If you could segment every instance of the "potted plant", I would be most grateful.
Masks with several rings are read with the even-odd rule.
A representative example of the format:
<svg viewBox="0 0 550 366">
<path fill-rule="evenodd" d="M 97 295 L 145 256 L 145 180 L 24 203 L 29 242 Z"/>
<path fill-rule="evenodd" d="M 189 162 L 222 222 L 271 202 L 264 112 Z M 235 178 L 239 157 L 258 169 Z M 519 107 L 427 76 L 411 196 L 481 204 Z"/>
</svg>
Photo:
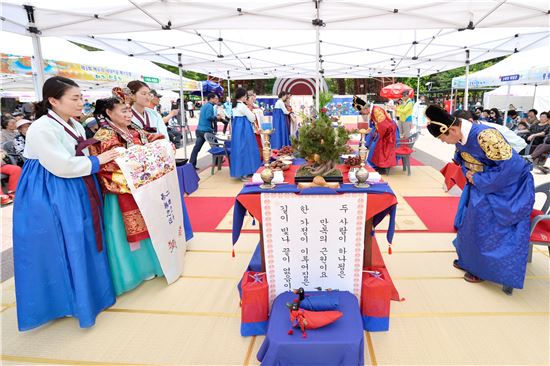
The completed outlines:
<svg viewBox="0 0 550 366">
<path fill-rule="evenodd" d="M 340 155 L 344 154 L 348 151 L 347 144 L 350 133 L 341 125 L 334 127 L 325 107 L 322 107 L 318 114 L 317 118 L 313 120 L 305 120 L 298 132 L 298 136 L 292 139 L 293 150 L 306 159 L 307 163 L 297 171 L 295 179 L 298 182 L 307 182 L 312 181 L 315 176 L 322 176 L 328 181 L 337 181 L 342 182 L 342 173 L 337 167 Z M 324 106 L 332 100 L 332 94 L 328 93 L 321 93 L 319 101 L 321 106 Z"/>
</svg>

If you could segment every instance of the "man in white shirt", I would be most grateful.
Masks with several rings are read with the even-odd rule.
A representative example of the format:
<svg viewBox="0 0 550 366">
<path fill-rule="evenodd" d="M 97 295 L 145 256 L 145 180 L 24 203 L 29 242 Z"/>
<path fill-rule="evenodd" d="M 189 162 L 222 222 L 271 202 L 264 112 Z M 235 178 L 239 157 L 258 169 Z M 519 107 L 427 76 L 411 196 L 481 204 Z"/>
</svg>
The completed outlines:
<svg viewBox="0 0 550 366">
<path fill-rule="evenodd" d="M 187 109 L 189 113 L 190 118 L 194 118 L 194 105 L 192 101 L 190 100 L 188 100 L 187 103 Z"/>
</svg>

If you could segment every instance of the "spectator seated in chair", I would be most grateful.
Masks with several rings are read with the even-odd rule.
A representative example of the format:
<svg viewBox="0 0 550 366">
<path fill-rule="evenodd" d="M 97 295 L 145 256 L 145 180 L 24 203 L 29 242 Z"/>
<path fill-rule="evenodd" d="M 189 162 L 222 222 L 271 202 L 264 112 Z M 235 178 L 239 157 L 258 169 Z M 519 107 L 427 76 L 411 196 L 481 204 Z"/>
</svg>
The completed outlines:
<svg viewBox="0 0 550 366">
<path fill-rule="evenodd" d="M 2 176 L 2 183 L 1 204 L 3 205 L 12 203 L 15 196 L 17 186 L 22 170 L 20 167 L 15 164 L 14 158 L 9 156 L 3 149 L 0 149 L 1 164 L 0 168 L 0 172 Z M 4 188 L 4 181 L 7 180 L 6 186 Z"/>
</svg>

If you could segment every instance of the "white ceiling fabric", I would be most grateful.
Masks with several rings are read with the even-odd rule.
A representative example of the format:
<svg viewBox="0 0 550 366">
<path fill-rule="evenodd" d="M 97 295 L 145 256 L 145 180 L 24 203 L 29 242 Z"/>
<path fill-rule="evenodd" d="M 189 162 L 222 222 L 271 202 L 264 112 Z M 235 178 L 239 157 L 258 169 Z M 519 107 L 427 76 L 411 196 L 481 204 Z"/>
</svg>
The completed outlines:
<svg viewBox="0 0 550 366">
<path fill-rule="evenodd" d="M 37 8 L 35 15 L 38 27 L 44 36 L 57 36 L 159 30 L 163 27 L 174 29 L 312 29 L 312 21 L 315 17 L 315 2 L 308 0 L 264 0 L 260 1 L 224 0 L 195 1 L 183 0 L 98 0 L 94 1 L 62 0 L 31 0 L 27 1 L 3 0 L 2 11 L 13 32 L 23 33 L 27 23 L 26 14 L 20 4 L 30 4 Z M 514 27 L 544 27 L 548 25 L 548 0 L 507 0 L 387 0 L 382 2 L 378 0 L 321 0 L 319 8 L 320 18 L 329 30 L 392 29 L 413 29 L 417 28 L 432 29 L 442 28 L 455 29 L 466 27 L 471 21 L 475 28 Z"/>
<path fill-rule="evenodd" d="M 35 24 L 42 36 L 61 36 L 103 49 L 150 60 L 177 65 L 177 54 L 182 53 L 183 68 L 226 78 L 228 71 L 231 79 L 249 79 L 283 77 L 317 77 L 315 27 L 311 21 L 317 18 L 314 0 L 269 0 L 257 1 L 215 0 L 208 1 L 166 0 L 128 0 L 66 1 L 31 0 L 24 3 L 35 6 L 34 16 Z M 319 2 L 319 19 L 325 24 L 320 30 L 322 68 L 325 77 L 418 76 L 431 74 L 465 65 L 465 49 L 469 49 L 472 63 L 537 47 L 548 41 L 548 0 L 521 1 L 517 0 L 385 0 L 367 0 L 359 1 L 323 0 Z M 2 5 L 2 25 L 5 30 L 22 34 L 28 33 L 28 18 L 21 1 L 7 0 Z"/>
</svg>

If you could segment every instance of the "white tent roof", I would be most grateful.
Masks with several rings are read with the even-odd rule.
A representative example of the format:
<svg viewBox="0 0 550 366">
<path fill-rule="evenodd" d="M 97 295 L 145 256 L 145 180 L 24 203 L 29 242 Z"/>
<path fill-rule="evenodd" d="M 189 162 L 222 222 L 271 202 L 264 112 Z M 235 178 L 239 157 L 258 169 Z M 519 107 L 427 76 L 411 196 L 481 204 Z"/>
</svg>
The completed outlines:
<svg viewBox="0 0 550 366">
<path fill-rule="evenodd" d="M 502 109 L 508 109 L 508 105 L 512 104 L 520 110 L 526 111 L 531 108 L 535 108 L 540 112 L 550 110 L 550 85 L 539 85 L 535 87 L 535 85 L 512 85 L 510 88 L 510 93 L 507 98 L 508 86 L 501 86 L 498 88 L 484 94 L 484 106 L 489 107 L 493 107 L 498 105 L 502 105 Z"/>
<path fill-rule="evenodd" d="M 550 54 L 550 46 L 546 40 L 545 46 L 523 52 L 516 53 L 496 64 L 480 71 L 469 75 L 468 82 L 470 88 L 506 85 L 529 84 L 550 84 L 550 64 L 548 58 Z M 466 83 L 465 75 L 453 78 L 452 83 L 453 88 L 464 88 Z"/>
<path fill-rule="evenodd" d="M 144 76 L 158 78 L 160 83 L 151 83 L 151 87 L 156 88 L 161 87 L 178 89 L 179 85 L 179 76 L 174 74 L 146 60 L 134 58 L 111 52 L 100 51 L 96 52 L 90 52 L 66 40 L 55 37 L 42 37 L 42 52 L 45 60 L 62 61 L 82 65 L 93 66 L 105 69 L 122 71 L 134 77 L 142 80 Z M 0 53 L 8 55 L 21 56 L 33 56 L 33 49 L 30 37 L 6 32 L 0 32 Z M 33 90 L 33 85 L 31 75 L 15 74 L 3 74 L 2 79 L 2 90 Z M 120 86 L 120 82 L 112 81 L 92 81 L 82 80 L 78 83 L 85 89 L 100 88 Z M 192 91 L 200 88 L 199 83 L 183 78 L 187 84 L 196 84 L 197 88 L 191 88 Z"/>
<path fill-rule="evenodd" d="M 196 1 L 190 0 L 164 0 L 160 1 L 142 0 L 97 0 L 93 2 L 73 0 L 4 0 L 2 7 L 5 30 L 24 34 L 27 22 L 27 15 L 21 4 L 29 4 L 36 7 L 35 18 L 38 28 L 44 36 L 96 34 L 158 30 L 168 28 L 180 30 L 205 29 L 313 29 L 312 20 L 316 18 L 315 7 L 318 2 L 320 18 L 329 30 L 390 29 L 435 29 L 446 28 L 455 29 L 467 27 L 471 21 L 472 27 L 546 27 L 548 23 L 548 0 L 510 1 L 490 0 L 464 1 L 460 0 L 387 0 L 382 2 L 378 0 L 324 0 L 317 2 L 309 0 L 265 0 L 261 1 L 225 0 Z"/>
<path fill-rule="evenodd" d="M 236 30 L 212 31 L 183 31 L 171 30 L 121 34 L 97 35 L 69 38 L 82 43 L 124 54 L 174 65 L 178 65 L 177 54 L 183 53 L 182 68 L 226 78 L 228 73 L 232 79 L 247 79 L 283 77 L 316 77 L 315 30 L 283 30 L 275 33 L 271 30 L 242 31 Z M 547 29 L 536 29 L 518 33 L 517 29 L 500 29 L 483 29 L 461 32 L 454 30 L 423 30 L 403 32 L 398 30 L 376 31 L 322 30 L 320 34 L 322 67 L 325 77 L 334 78 L 374 77 L 379 76 L 411 76 L 426 75 L 465 65 L 465 48 L 469 48 L 471 64 L 511 53 L 515 50 L 535 46 L 547 40 L 550 33 Z"/>
<path fill-rule="evenodd" d="M 34 14 L 35 25 L 42 35 L 59 35 L 104 49 L 177 66 L 177 53 L 182 52 L 183 68 L 223 77 L 229 76 L 234 79 L 248 79 L 282 77 L 317 77 L 315 27 L 311 21 L 317 18 L 314 0 L 268 0 L 260 1 L 214 0 L 206 2 L 175 0 L 151 1 L 140 0 L 66 1 L 31 0 L 30 4 L 36 6 Z M 325 77 L 411 76 L 430 74 L 464 65 L 466 48 L 470 50 L 471 63 L 477 62 L 533 47 L 548 39 L 548 1 L 532 0 L 528 2 L 487 0 L 479 1 L 407 0 L 388 0 L 381 3 L 377 0 L 323 0 L 319 3 L 319 19 L 325 26 L 321 28 L 321 59 Z M 21 33 L 27 33 L 27 14 L 20 1 L 10 0 L 2 4 L 4 30 Z"/>
</svg>

